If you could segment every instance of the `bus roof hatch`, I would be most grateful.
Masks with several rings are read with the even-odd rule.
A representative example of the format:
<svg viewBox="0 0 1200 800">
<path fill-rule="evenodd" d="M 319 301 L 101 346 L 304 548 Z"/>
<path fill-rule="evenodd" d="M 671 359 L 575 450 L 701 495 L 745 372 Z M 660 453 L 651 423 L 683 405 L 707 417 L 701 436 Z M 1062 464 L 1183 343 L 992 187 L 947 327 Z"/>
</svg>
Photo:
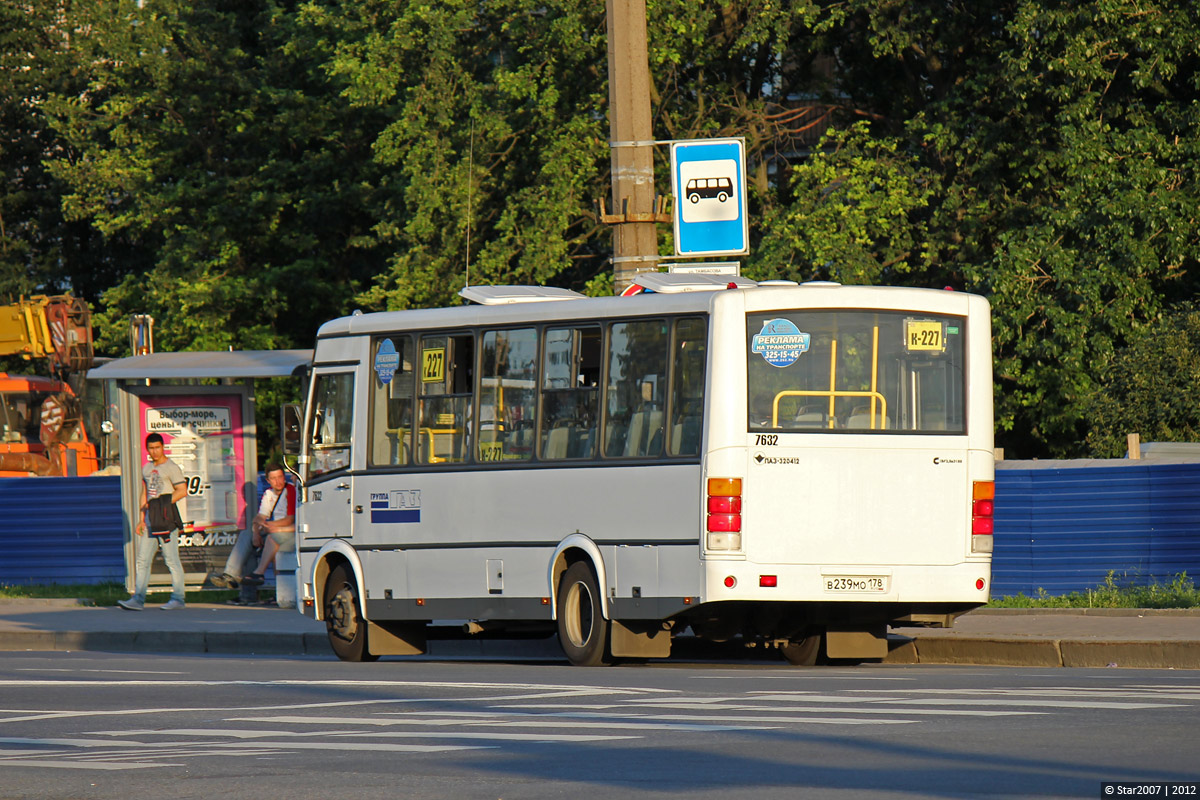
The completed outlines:
<svg viewBox="0 0 1200 800">
<path fill-rule="evenodd" d="M 633 283 L 653 292 L 660 293 L 678 293 L 704 291 L 714 291 L 729 288 L 730 284 L 742 289 L 756 287 L 757 283 L 750 279 L 734 275 L 693 273 L 669 273 L 648 272 L 635 275 Z"/>
<path fill-rule="evenodd" d="M 537 302 L 582 299 L 587 296 L 571 290 L 551 287 L 527 285 L 518 286 L 467 286 L 458 294 L 469 301 L 484 305 L 497 305 L 528 302 Z"/>
</svg>

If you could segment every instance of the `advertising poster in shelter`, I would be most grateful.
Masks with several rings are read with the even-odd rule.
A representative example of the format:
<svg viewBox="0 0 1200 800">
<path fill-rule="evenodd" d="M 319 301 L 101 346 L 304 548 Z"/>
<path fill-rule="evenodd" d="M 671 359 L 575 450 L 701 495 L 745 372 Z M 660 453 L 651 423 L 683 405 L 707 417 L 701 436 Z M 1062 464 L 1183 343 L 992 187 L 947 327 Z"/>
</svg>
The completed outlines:
<svg viewBox="0 0 1200 800">
<path fill-rule="evenodd" d="M 222 566 L 241 529 L 247 525 L 245 454 L 243 434 L 243 395 L 239 393 L 185 395 L 181 394 L 143 395 L 138 399 L 139 443 L 150 433 L 162 434 L 166 456 L 178 464 L 188 484 L 187 498 L 179 504 L 185 530 L 180 539 L 180 555 L 186 573 L 204 573 Z M 151 572 L 156 576 L 168 573 L 161 558 L 156 558 Z M 138 465 L 139 474 L 148 457 L 143 446 Z"/>
</svg>

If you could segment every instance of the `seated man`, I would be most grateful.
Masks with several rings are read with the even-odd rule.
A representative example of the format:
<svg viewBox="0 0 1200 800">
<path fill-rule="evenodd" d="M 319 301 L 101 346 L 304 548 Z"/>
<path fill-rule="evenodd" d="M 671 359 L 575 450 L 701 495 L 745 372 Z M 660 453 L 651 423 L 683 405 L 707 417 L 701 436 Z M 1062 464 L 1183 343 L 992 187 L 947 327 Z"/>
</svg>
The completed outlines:
<svg viewBox="0 0 1200 800">
<path fill-rule="evenodd" d="M 263 584 L 265 569 L 273 563 L 277 552 L 281 549 L 294 547 L 296 491 L 294 486 L 286 482 L 284 469 L 277 464 L 269 464 L 264 471 L 269 487 L 264 493 L 259 510 L 252 523 L 253 546 L 263 548 L 256 570 L 245 575 L 241 582 L 249 587 Z"/>
</svg>

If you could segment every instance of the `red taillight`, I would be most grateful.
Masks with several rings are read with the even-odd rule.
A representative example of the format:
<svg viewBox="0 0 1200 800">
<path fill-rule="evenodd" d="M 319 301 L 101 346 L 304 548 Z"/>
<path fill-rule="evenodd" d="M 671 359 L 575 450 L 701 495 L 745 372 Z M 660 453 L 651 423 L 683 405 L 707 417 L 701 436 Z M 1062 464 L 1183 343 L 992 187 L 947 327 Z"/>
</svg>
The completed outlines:
<svg viewBox="0 0 1200 800">
<path fill-rule="evenodd" d="M 991 552 L 993 547 L 991 538 L 994 532 L 995 490 L 995 485 L 993 481 L 978 481 L 973 484 L 972 517 L 972 552 Z"/>
<path fill-rule="evenodd" d="M 734 588 L 737 582 L 735 576 L 727 576 L 724 580 L 724 584 L 726 588 Z"/>
<path fill-rule="evenodd" d="M 778 582 L 776 575 L 760 575 L 760 587 L 777 587 Z"/>
<path fill-rule="evenodd" d="M 707 495 L 706 507 L 707 511 L 706 530 L 712 533 L 740 533 L 742 526 L 742 478 L 709 478 L 706 483 Z M 740 536 L 735 538 L 727 537 L 709 537 L 708 549 L 740 549 Z"/>
<path fill-rule="evenodd" d="M 740 514 L 741 510 L 741 497 L 709 497 L 707 505 L 708 514 Z"/>
<path fill-rule="evenodd" d="M 740 532 L 741 528 L 741 518 L 740 514 L 709 514 L 707 521 L 707 530 L 719 532 Z"/>
</svg>

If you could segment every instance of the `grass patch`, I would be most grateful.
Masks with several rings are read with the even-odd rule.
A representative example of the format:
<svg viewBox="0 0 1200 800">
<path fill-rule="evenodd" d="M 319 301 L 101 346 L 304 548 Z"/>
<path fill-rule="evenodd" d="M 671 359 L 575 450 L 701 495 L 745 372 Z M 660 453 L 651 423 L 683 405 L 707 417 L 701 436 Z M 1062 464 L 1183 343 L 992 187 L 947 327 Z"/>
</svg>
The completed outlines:
<svg viewBox="0 0 1200 800">
<path fill-rule="evenodd" d="M 98 584 L 4 585 L 0 585 L 0 599 L 59 598 L 72 598 L 79 599 L 90 605 L 101 606 L 115 606 L 118 600 L 130 597 L 123 583 L 111 582 Z M 223 603 L 238 596 L 238 590 L 218 589 L 186 591 L 185 598 L 186 603 Z M 147 603 L 165 603 L 170 597 L 170 589 L 151 589 L 147 595 Z M 260 591 L 260 599 L 266 599 L 266 594 Z M 274 597 L 273 588 L 269 594 Z"/>
<path fill-rule="evenodd" d="M 1048 595 L 1044 589 L 1039 588 L 1036 596 L 1021 594 L 993 599 L 988 603 L 988 607 L 1009 608 L 1187 608 L 1200 607 L 1200 592 L 1186 572 L 1178 574 L 1168 583 L 1134 584 L 1128 576 L 1119 582 L 1114 571 L 1109 571 L 1103 584 L 1095 588 L 1057 596 Z"/>
</svg>

